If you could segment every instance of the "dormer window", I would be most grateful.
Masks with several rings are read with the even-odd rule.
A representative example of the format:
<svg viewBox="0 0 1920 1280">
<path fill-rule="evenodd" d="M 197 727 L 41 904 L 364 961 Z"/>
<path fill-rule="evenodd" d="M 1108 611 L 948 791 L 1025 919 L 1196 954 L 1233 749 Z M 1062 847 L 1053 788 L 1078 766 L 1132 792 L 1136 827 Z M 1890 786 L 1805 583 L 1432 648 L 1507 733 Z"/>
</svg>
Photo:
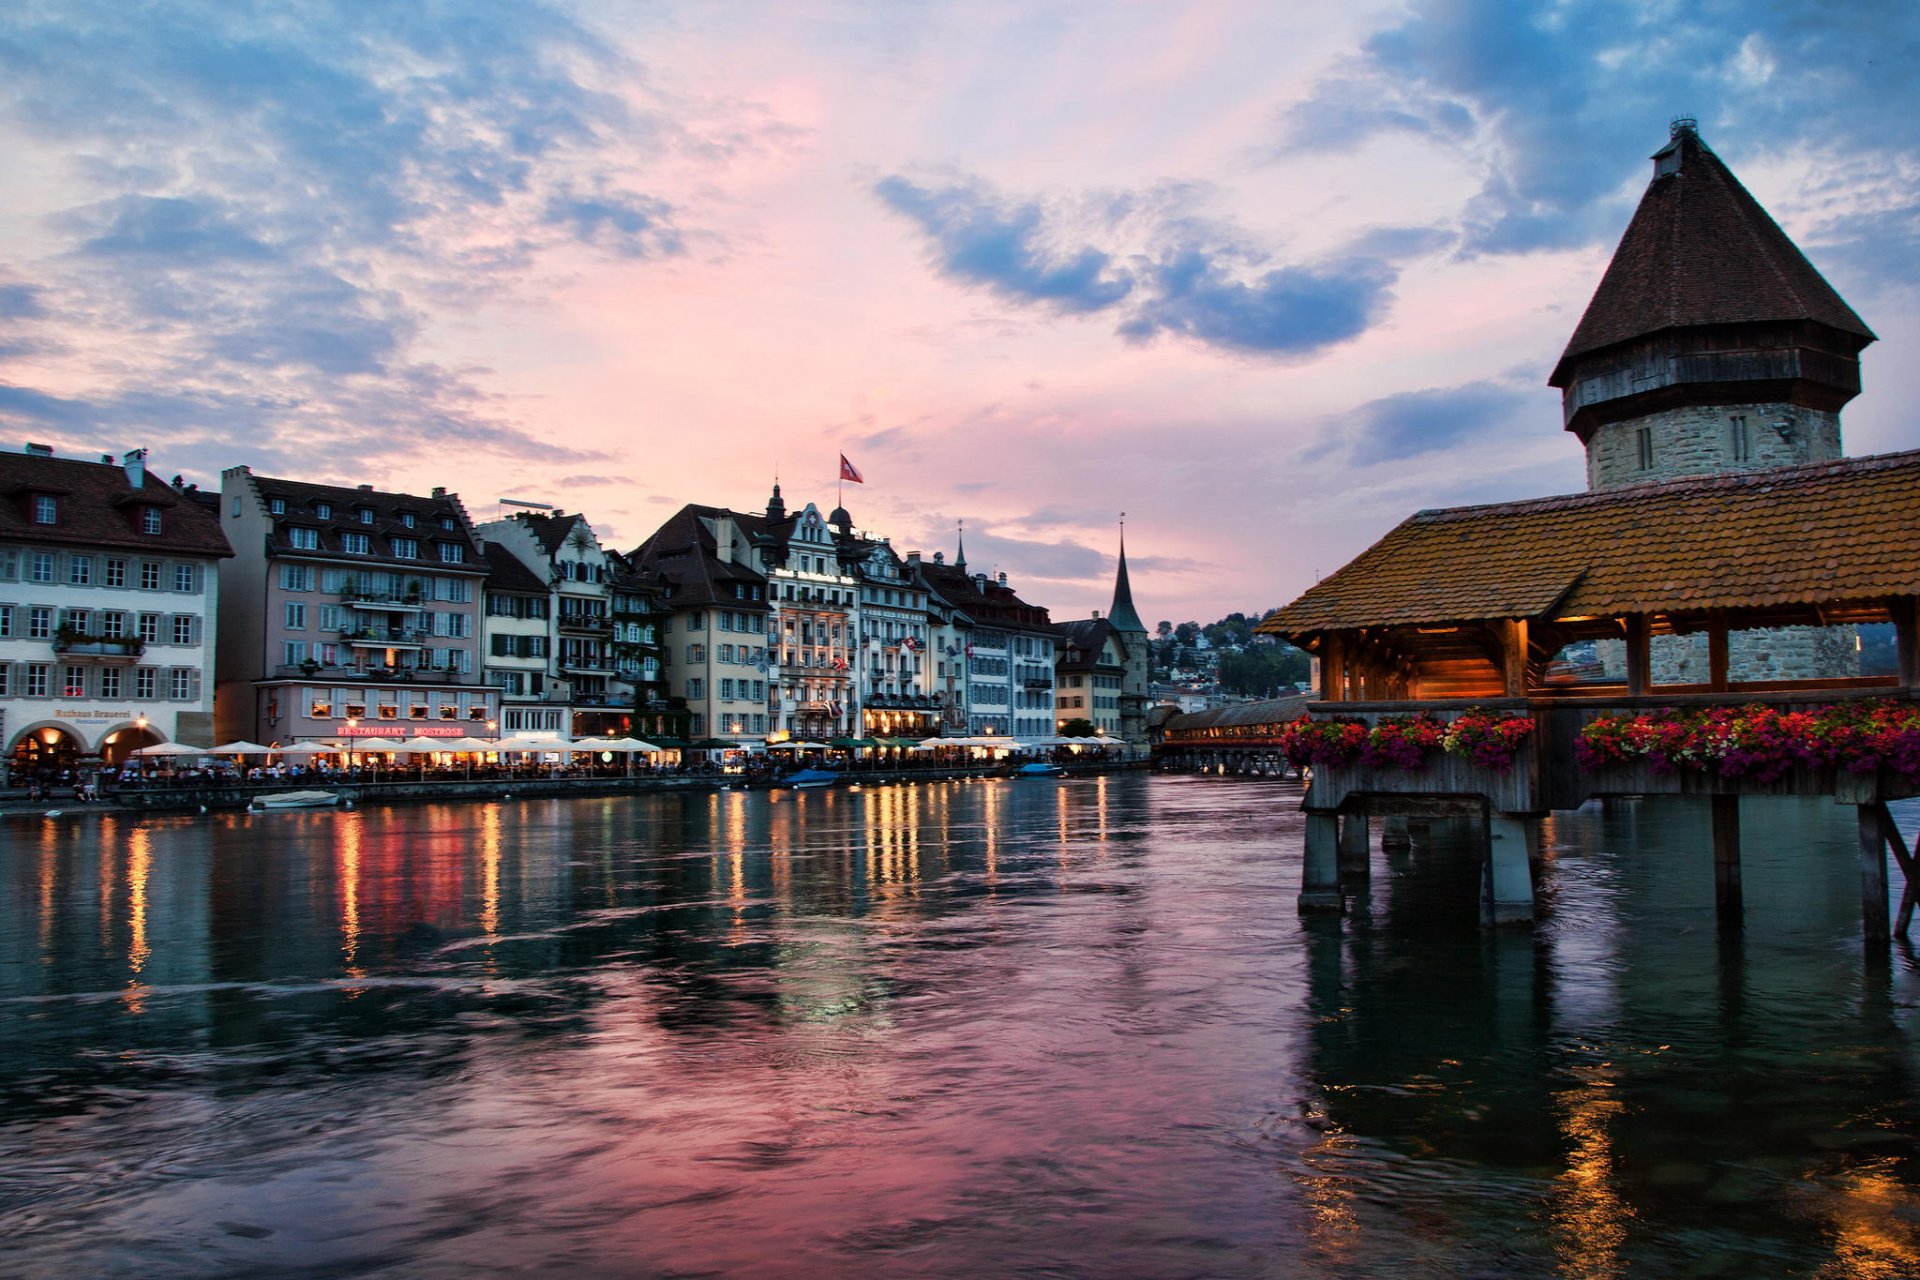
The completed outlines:
<svg viewBox="0 0 1920 1280">
<path fill-rule="evenodd" d="M 416 516 L 411 512 L 402 512 L 399 517 L 401 524 L 405 527 L 410 529 L 416 527 Z"/>
<path fill-rule="evenodd" d="M 31 511 L 32 523 L 40 525 L 55 525 L 58 521 L 58 499 L 54 495 L 36 494 L 31 497 Z"/>
<path fill-rule="evenodd" d="M 163 516 L 160 507 L 146 506 L 141 508 L 140 515 L 140 528 L 142 533 L 148 535 L 160 535 L 163 531 Z"/>
<path fill-rule="evenodd" d="M 438 521 L 440 528 L 447 530 L 453 530 L 457 527 L 454 518 L 450 515 L 441 515 Z"/>
<path fill-rule="evenodd" d="M 289 528 L 287 532 L 290 545 L 295 549 L 314 550 L 319 547 L 318 531 L 311 528 L 294 526 Z"/>
<path fill-rule="evenodd" d="M 356 509 L 356 514 L 360 523 L 365 524 L 372 524 L 374 521 L 374 513 L 372 509 L 363 506 Z"/>
<path fill-rule="evenodd" d="M 284 515 L 286 512 L 286 503 L 284 498 L 278 497 L 269 498 L 269 510 L 272 515 Z"/>
<path fill-rule="evenodd" d="M 317 501 L 313 505 L 313 514 L 320 519 L 328 519 L 332 517 L 333 511 L 330 503 Z"/>
</svg>

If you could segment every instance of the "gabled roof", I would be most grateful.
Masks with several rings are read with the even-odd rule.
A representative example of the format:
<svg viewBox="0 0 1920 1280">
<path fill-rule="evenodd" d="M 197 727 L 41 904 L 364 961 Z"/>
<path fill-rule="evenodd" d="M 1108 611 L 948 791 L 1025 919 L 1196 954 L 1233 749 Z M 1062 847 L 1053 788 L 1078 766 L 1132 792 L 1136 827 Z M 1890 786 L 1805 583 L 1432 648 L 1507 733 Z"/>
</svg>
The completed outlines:
<svg viewBox="0 0 1920 1280">
<path fill-rule="evenodd" d="M 1597 289 L 1548 382 L 1563 388 L 1571 378 L 1567 363 L 1582 355 L 1672 328 L 1804 320 L 1842 331 L 1863 347 L 1874 335 L 1692 128 L 1677 124 L 1671 142 L 1655 157 L 1660 163 Z"/>
<path fill-rule="evenodd" d="M 580 514 L 559 512 L 545 513 L 530 511 L 515 511 L 508 518 L 526 527 L 533 535 L 544 552 L 550 557 L 556 554 L 584 519 Z"/>
<path fill-rule="evenodd" d="M 225 557 L 233 554 L 219 522 L 217 503 L 212 510 L 176 491 L 147 468 L 138 489 L 131 484 L 122 463 L 87 461 L 34 454 L 0 453 L 0 540 Z M 35 493 L 58 497 L 58 522 L 52 526 L 33 523 L 30 499 Z M 141 506 L 163 507 L 160 534 L 140 533 Z"/>
<path fill-rule="evenodd" d="M 525 594 L 548 595 L 551 589 L 550 584 L 542 579 L 525 565 L 504 546 L 489 541 L 482 544 L 488 575 L 484 583 L 487 590 Z"/>
<path fill-rule="evenodd" d="M 1100 667 L 1111 667 L 1117 664 L 1103 661 L 1102 654 L 1107 641 L 1111 638 L 1124 656 L 1128 650 L 1124 636 L 1109 618 L 1098 617 L 1055 624 L 1061 639 L 1058 666 L 1060 670 L 1070 672 L 1090 672 Z"/>
<path fill-rule="evenodd" d="M 1144 633 L 1147 629 L 1133 604 L 1124 542 L 1124 529 L 1121 538 L 1114 596 L 1108 615 L 1117 630 Z"/>
<path fill-rule="evenodd" d="M 666 605 L 674 610 L 705 604 L 723 604 L 731 608 L 764 611 L 770 608 L 765 598 L 765 577 L 742 562 L 720 560 L 715 536 L 706 521 L 734 514 L 719 508 L 688 504 L 675 513 L 645 542 L 628 556 L 638 572 L 659 574 L 668 587 Z M 756 584 L 763 588 L 760 600 L 736 596 L 735 584 L 749 587 Z"/>
<path fill-rule="evenodd" d="M 1871 457 L 1501 504 L 1418 512 L 1338 571 L 1262 622 L 1258 631 L 1289 636 L 1376 626 L 1440 624 L 1501 618 L 1598 617 L 1711 609 L 1749 609 L 1865 600 L 1920 591 L 1920 450 Z"/>
</svg>

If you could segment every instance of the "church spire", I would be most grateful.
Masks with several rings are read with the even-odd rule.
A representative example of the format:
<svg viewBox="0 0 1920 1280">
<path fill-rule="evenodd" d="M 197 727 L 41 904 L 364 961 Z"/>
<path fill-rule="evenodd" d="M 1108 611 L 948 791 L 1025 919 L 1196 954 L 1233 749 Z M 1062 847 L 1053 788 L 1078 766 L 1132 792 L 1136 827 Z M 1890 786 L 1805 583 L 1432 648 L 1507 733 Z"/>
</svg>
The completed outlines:
<svg viewBox="0 0 1920 1280">
<path fill-rule="evenodd" d="M 1132 600 L 1124 540 L 1124 515 L 1121 525 L 1119 557 L 1113 601 L 1108 613 L 1108 622 L 1117 631 L 1146 633 L 1147 628 L 1138 615 Z"/>
<path fill-rule="evenodd" d="M 956 557 L 954 564 L 957 569 L 964 571 L 966 564 L 964 548 L 964 520 L 958 522 L 958 541 Z"/>
<path fill-rule="evenodd" d="M 785 519 L 787 512 L 781 491 L 780 485 L 776 476 L 766 510 L 766 515 L 770 521 L 778 522 Z"/>
</svg>

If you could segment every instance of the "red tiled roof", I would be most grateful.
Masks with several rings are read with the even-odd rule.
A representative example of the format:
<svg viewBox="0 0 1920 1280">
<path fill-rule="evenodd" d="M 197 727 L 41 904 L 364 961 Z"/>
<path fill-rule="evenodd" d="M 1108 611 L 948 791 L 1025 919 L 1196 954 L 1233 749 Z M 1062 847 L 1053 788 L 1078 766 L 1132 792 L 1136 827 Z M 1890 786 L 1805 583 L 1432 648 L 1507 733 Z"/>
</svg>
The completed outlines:
<svg viewBox="0 0 1920 1280">
<path fill-rule="evenodd" d="M 1591 616 L 1806 605 L 1920 593 L 1920 450 L 1871 457 L 1503 504 L 1418 512 L 1337 572 L 1261 622 L 1260 631 L 1289 636 L 1373 626 L 1439 624 L 1500 618 Z"/>
<path fill-rule="evenodd" d="M 663 604 L 675 611 L 694 605 L 723 603 L 732 608 L 763 612 L 770 607 L 764 599 L 739 598 L 733 592 L 734 585 L 766 585 L 764 576 L 738 561 L 720 561 L 715 536 L 704 521 L 734 514 L 720 508 L 689 504 L 670 517 L 650 538 L 628 556 L 637 571 L 658 574 L 668 588 Z"/>
<path fill-rule="evenodd" d="M 1565 386 L 1571 376 L 1566 364 L 1576 357 L 1671 328 L 1776 321 L 1813 321 L 1854 336 L 1863 346 L 1875 336 L 1696 133 L 1682 129 L 1670 145 L 1677 149 L 1678 169 L 1652 179 L 1596 291 L 1549 380 L 1553 386 Z"/>
<path fill-rule="evenodd" d="M 138 489 L 129 482 L 123 464 L 0 452 L 0 540 L 105 547 L 224 557 L 232 554 L 215 509 L 211 510 L 179 493 L 148 468 Z M 33 523 L 31 497 L 37 493 L 59 497 L 58 522 L 52 526 Z M 154 535 L 140 533 L 141 506 L 163 507 L 161 533 Z"/>
</svg>

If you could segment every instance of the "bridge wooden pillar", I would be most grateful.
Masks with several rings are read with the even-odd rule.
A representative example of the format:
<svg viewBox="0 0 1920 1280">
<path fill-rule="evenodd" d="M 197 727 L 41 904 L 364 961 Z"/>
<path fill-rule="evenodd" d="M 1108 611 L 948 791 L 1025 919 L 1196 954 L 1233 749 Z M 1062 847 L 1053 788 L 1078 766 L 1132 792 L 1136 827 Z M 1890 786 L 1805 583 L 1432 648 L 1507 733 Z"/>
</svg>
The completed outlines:
<svg viewBox="0 0 1920 1280">
<path fill-rule="evenodd" d="M 1913 596 L 1901 596 L 1889 601 L 1889 610 L 1895 630 L 1898 679 L 1901 687 L 1910 689 L 1920 686 L 1920 626 L 1917 626 L 1916 601 Z"/>
<path fill-rule="evenodd" d="M 1342 816 L 1339 838 L 1339 873 L 1342 883 L 1364 883 L 1370 879 L 1371 846 L 1368 817 L 1363 813 L 1349 813 Z"/>
<path fill-rule="evenodd" d="M 1308 812 L 1305 816 L 1305 846 L 1302 867 L 1302 887 L 1297 906 L 1302 914 L 1321 912 L 1340 912 L 1345 907 L 1339 880 L 1338 847 L 1338 816 L 1330 812 Z"/>
<path fill-rule="evenodd" d="M 1489 922 L 1498 925 L 1533 923 L 1535 910 L 1531 854 L 1537 843 L 1539 818 L 1530 815 L 1497 813 L 1487 815 L 1487 852 L 1483 873 L 1483 906 Z"/>
<path fill-rule="evenodd" d="M 1635 613 L 1627 615 L 1623 621 L 1624 626 L 1627 691 L 1630 696 L 1646 695 L 1651 688 L 1650 669 L 1650 639 L 1647 615 Z"/>
<path fill-rule="evenodd" d="M 1321 667 L 1321 683 L 1320 696 L 1323 701 L 1345 701 L 1346 669 L 1343 637 L 1338 632 L 1329 632 L 1322 637 L 1320 657 Z"/>
<path fill-rule="evenodd" d="M 1711 806 L 1716 905 L 1719 922 L 1724 927 L 1739 927 L 1743 918 L 1739 813 L 1739 797 L 1735 795 L 1716 795 L 1711 798 Z"/>
<path fill-rule="evenodd" d="M 1858 843 L 1860 863 L 1863 922 L 1863 940 L 1870 949 L 1884 948 L 1890 941 L 1887 864 L 1887 838 L 1884 809 L 1879 803 L 1857 804 Z"/>
</svg>

